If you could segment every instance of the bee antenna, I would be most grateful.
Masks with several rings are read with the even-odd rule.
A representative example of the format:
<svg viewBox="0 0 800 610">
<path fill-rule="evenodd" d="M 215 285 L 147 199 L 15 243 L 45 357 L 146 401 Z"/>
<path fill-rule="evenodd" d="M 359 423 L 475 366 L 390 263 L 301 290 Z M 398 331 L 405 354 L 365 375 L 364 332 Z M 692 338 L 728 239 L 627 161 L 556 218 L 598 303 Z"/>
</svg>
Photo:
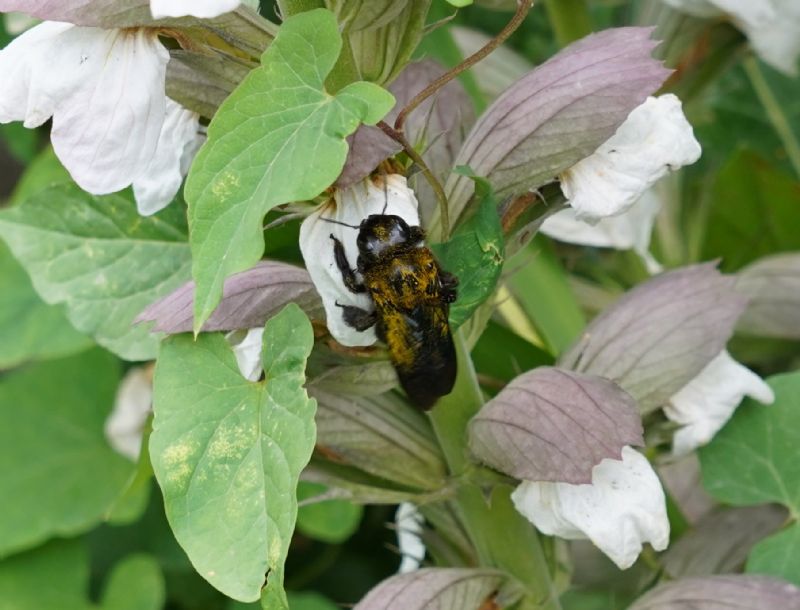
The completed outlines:
<svg viewBox="0 0 800 610">
<path fill-rule="evenodd" d="M 388 185 L 387 180 L 385 174 L 384 176 L 383 187 L 385 198 L 385 202 L 382 210 L 381 215 L 384 215 L 387 209 L 388 205 Z"/>
<path fill-rule="evenodd" d="M 336 220 L 331 219 L 322 217 L 321 220 L 331 223 L 343 226 L 354 229 L 360 229 L 360 227 L 355 225 L 353 225 Z"/>
</svg>

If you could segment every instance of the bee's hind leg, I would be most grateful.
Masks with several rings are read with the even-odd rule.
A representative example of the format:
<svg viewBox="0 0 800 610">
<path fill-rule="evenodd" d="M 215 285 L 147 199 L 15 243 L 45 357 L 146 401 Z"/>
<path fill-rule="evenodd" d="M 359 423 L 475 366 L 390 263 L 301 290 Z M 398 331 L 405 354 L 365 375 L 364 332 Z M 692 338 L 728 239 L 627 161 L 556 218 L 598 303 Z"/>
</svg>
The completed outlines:
<svg viewBox="0 0 800 610">
<path fill-rule="evenodd" d="M 344 322 L 349 326 L 361 332 L 366 330 L 376 324 L 377 320 L 377 313 L 374 311 L 370 312 L 357 306 L 343 305 L 337 302 L 336 305 L 342 309 Z"/>
<path fill-rule="evenodd" d="M 336 238 L 333 234 L 329 234 L 334 243 L 334 254 L 335 262 L 342 275 L 345 287 L 354 293 L 364 293 L 366 290 L 365 286 L 356 279 L 355 272 L 350 266 L 343 245 L 340 240 Z"/>
</svg>

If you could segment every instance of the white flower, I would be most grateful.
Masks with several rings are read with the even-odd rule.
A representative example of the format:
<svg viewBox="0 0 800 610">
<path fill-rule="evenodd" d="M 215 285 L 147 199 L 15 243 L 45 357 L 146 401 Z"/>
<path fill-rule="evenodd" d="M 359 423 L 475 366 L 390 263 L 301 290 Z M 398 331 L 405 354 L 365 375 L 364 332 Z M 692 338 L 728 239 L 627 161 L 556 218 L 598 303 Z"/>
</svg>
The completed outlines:
<svg viewBox="0 0 800 610">
<path fill-rule="evenodd" d="M 141 367 L 131 369 L 124 377 L 118 388 L 114 405 L 111 413 L 104 424 L 104 433 L 110 445 L 119 453 L 135 461 L 139 459 L 143 430 L 152 408 L 153 391 L 152 382 L 152 370 Z"/>
<path fill-rule="evenodd" d="M 546 219 L 541 228 L 541 232 L 557 240 L 569 243 L 599 247 L 606 247 L 621 250 L 634 250 L 644 261 L 650 273 L 658 273 L 663 269 L 649 251 L 651 235 L 655 220 L 661 206 L 661 202 L 657 193 L 651 187 L 628 210 L 620 214 L 604 218 L 593 224 L 577 219 L 575 210 L 571 207 L 561 211 Z"/>
<path fill-rule="evenodd" d="M 669 400 L 669 404 L 664 407 L 665 413 L 669 419 L 681 425 L 680 429 L 676 431 L 673 440 L 673 455 L 684 455 L 698 447 L 707 444 L 732 416 L 735 410 L 745 396 L 749 396 L 755 400 L 764 404 L 771 404 L 774 400 L 774 394 L 771 388 L 757 375 L 733 359 L 727 351 L 723 351 L 708 364 L 699 374 Z"/>
<path fill-rule="evenodd" d="M 561 189 L 574 210 L 577 219 L 595 222 L 603 218 L 620 214 L 630 208 L 648 188 L 669 172 L 696 161 L 700 156 L 701 150 L 690 125 L 683 114 L 680 100 L 671 93 L 657 98 L 651 97 L 633 111 L 612 137 L 600 146 L 596 152 L 576 164 L 561 175 Z"/>
<path fill-rule="evenodd" d="M 592 484 L 577 485 L 564 483 L 523 481 L 513 493 L 512 499 L 517 510 L 545 534 L 570 539 L 589 539 L 621 569 L 629 568 L 636 560 L 645 542 L 649 542 L 656 550 L 665 550 L 669 540 L 669 522 L 667 517 L 664 492 L 656 474 L 645 457 L 627 445 L 622 451 L 622 460 L 605 459 L 592 470 Z"/>
<path fill-rule="evenodd" d="M 401 556 L 401 562 L 397 572 L 403 574 L 417 570 L 425 556 L 426 550 L 421 538 L 424 519 L 415 506 L 408 502 L 399 504 L 395 518 L 398 546 Z"/>
<path fill-rule="evenodd" d="M 103 29 L 46 21 L 19 36 L 0 52 L 0 73 L 5 81 L 0 93 L 0 123 L 23 120 L 26 127 L 36 127 L 53 117 L 51 139 L 56 154 L 79 186 L 92 194 L 108 194 L 134 184 L 141 213 L 152 213 L 168 204 L 177 192 L 183 176 L 181 158 L 186 151 L 194 150 L 199 126 L 198 116 L 167 100 L 164 87 L 168 53 L 152 29 Z"/>
<path fill-rule="evenodd" d="M 241 0 L 150 0 L 150 4 L 151 12 L 154 18 L 177 17 L 185 16 L 189 15 L 200 18 L 211 18 L 234 10 L 241 4 Z"/>
<path fill-rule="evenodd" d="M 264 327 L 249 329 L 244 337 L 240 339 L 241 331 L 235 331 L 227 335 L 226 338 L 231 344 L 240 371 L 243 377 L 254 382 L 259 380 L 263 371 L 263 366 L 261 356 L 263 340 Z"/>
<path fill-rule="evenodd" d="M 161 210 L 173 200 L 179 189 L 204 138 L 199 131 L 199 115 L 183 107 L 167 97 L 165 117 L 156 149 L 145 172 L 133 181 L 133 190 L 139 212 L 143 215 L 151 215 Z"/>
<path fill-rule="evenodd" d="M 356 242 L 360 223 L 370 215 L 383 213 L 401 217 L 411 226 L 419 226 L 418 204 L 413 192 L 407 185 L 405 177 L 398 175 L 386 175 L 367 179 L 349 188 L 335 191 L 333 199 L 322 205 L 303 221 L 300 231 L 300 247 L 308 271 L 322 299 L 326 314 L 328 328 L 334 338 L 344 346 L 364 346 L 373 344 L 377 340 L 374 329 L 358 331 L 345 324 L 341 308 L 336 304 L 354 306 L 370 311 L 375 309 L 369 295 L 353 293 L 345 287 L 341 273 L 334 260 L 334 244 L 331 235 L 340 240 L 351 268 L 356 269 L 358 254 Z M 326 219 L 350 225 L 354 228 L 326 221 Z"/>
<path fill-rule="evenodd" d="M 764 62 L 785 73 L 792 75 L 797 74 L 797 64 L 800 57 L 800 3 L 796 0 L 663 0 L 669 5 L 684 12 L 700 17 L 711 17 L 727 15 L 748 38 L 754 50 Z"/>
</svg>

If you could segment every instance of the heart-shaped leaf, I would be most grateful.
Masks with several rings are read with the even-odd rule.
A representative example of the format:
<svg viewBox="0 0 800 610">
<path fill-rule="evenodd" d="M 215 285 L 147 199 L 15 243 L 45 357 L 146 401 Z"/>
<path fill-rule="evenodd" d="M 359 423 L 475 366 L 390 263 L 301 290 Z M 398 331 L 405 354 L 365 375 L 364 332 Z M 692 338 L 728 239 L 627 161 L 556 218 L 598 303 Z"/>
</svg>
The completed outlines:
<svg viewBox="0 0 800 610">
<path fill-rule="evenodd" d="M 225 277 L 256 264 L 264 250 L 262 223 L 264 215 L 276 205 L 313 198 L 335 181 L 345 161 L 348 148 L 344 138 L 355 130 L 361 122 L 374 123 L 384 116 L 394 102 L 392 95 L 373 83 L 355 82 L 332 95 L 324 89 L 325 79 L 337 61 L 342 44 L 335 18 L 328 10 L 320 9 L 301 13 L 285 20 L 275 40 L 264 53 L 261 66 L 250 73 L 218 110 L 208 130 L 208 140 L 194 161 L 185 189 L 188 202 L 194 278 L 197 284 L 194 307 L 194 330 L 198 332 L 219 302 Z"/>
<path fill-rule="evenodd" d="M 157 363 L 154 385 L 154 417 L 150 448 L 154 471 L 163 492 L 167 515 L 174 533 L 200 574 L 226 595 L 242 601 L 257 601 L 267 574 L 266 593 L 276 599 L 276 608 L 286 608 L 283 586 L 283 568 L 297 513 L 296 489 L 300 472 L 308 462 L 315 443 L 315 401 L 308 398 L 303 387 L 305 364 L 313 344 L 313 332 L 307 318 L 296 305 L 290 305 L 267 323 L 263 339 L 265 380 L 253 383 L 242 377 L 230 347 L 220 334 L 202 334 L 195 343 L 190 335 L 178 335 L 165 340 Z"/>
</svg>

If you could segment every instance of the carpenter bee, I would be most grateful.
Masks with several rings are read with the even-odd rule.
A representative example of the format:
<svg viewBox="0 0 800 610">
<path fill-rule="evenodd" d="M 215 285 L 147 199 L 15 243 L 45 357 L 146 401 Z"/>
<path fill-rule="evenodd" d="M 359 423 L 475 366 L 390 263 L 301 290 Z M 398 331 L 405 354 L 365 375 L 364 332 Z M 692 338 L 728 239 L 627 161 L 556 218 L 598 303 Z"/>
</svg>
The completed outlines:
<svg viewBox="0 0 800 610">
<path fill-rule="evenodd" d="M 421 227 L 411 226 L 399 216 L 385 214 L 386 204 L 382 213 L 369 215 L 358 227 L 357 245 L 359 254 L 355 271 L 350 265 L 341 242 L 332 234 L 335 262 L 341 272 L 345 286 L 354 293 L 367 293 L 376 307 L 373 312 L 355 306 L 335 304 L 343 309 L 344 323 L 362 332 L 374 325 L 379 339 L 387 344 L 391 360 L 403 388 L 413 403 L 426 410 L 432 407 L 438 398 L 451 392 L 455 381 L 457 367 L 455 350 L 448 322 L 449 305 L 456 300 L 458 280 L 454 275 L 442 270 L 432 251 L 424 244 L 425 234 Z M 364 280 L 359 282 L 356 269 Z"/>
</svg>

